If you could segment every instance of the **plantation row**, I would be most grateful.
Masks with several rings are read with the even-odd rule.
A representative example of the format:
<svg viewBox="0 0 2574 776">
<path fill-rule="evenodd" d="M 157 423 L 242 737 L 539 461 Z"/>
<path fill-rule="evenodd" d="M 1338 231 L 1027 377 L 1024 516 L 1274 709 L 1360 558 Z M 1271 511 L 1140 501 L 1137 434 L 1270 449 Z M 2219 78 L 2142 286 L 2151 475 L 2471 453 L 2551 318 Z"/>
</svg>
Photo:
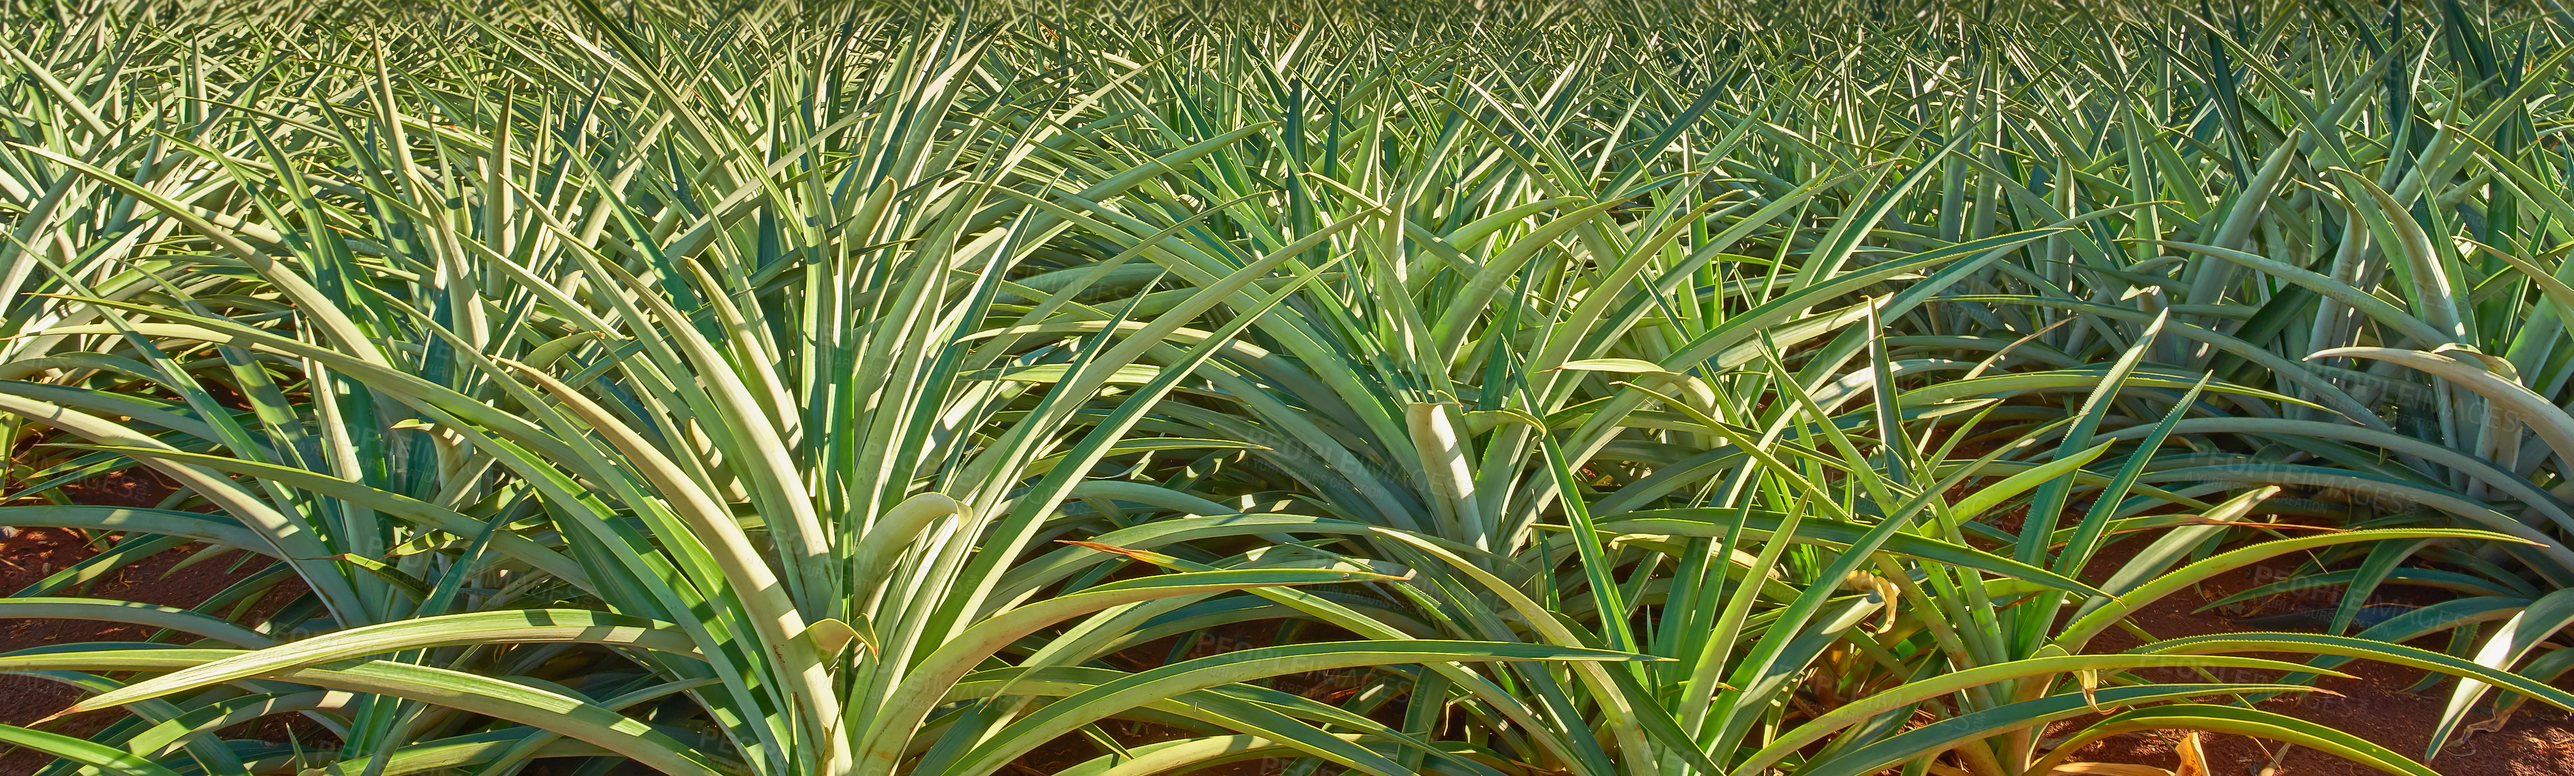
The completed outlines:
<svg viewBox="0 0 2574 776">
<path fill-rule="evenodd" d="M 71 685 L 112 724 L 0 726 L 0 743 L 47 753 L 53 773 L 607 774 L 1153 774 L 1247 762 L 1289 774 L 2047 774 L 2110 735 L 2183 728 L 2286 742 L 2399 774 L 2427 759 L 2259 705 L 2366 660 L 2430 671 L 2447 703 L 2431 747 L 2522 706 L 2574 709 L 2554 633 L 2574 619 L 2573 158 L 2562 145 L 2574 17 L 2528 3 L 2257 3 L 2212 16 L 2195 3 L 1857 2 L 1556 6 L 988 6 L 939 17 L 861 5 L 539 2 L 221 4 L 12 2 L 0 27 L 0 444 L 11 453 L 0 526 L 86 532 L 104 551 L 0 600 L 0 616 L 139 624 L 150 640 L 42 645 L 0 655 L 0 669 Z M 230 586 L 192 609 L 94 596 L 89 582 L 169 553 Z M 2315 628 L 2176 637 L 2139 626 L 2138 612 L 2173 603 L 2305 613 Z M 142 467 L 181 486 L 154 508 L 84 504 L 69 484 Z M 2259 567 L 2265 583 L 2210 603 L 2195 591 Z M 305 740 L 253 737 L 243 722 L 287 719 Z M 2413 609 L 2375 603 L 2397 587 L 2439 596 Z"/>
</svg>

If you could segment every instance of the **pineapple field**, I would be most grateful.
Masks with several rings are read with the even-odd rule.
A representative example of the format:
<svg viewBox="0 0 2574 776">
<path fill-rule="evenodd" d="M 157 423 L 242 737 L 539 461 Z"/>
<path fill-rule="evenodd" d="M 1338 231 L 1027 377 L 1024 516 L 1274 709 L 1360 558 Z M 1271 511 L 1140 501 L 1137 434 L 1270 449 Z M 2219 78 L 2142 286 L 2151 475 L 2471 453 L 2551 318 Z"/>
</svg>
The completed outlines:
<svg viewBox="0 0 2574 776">
<path fill-rule="evenodd" d="M 6 0 L 0 10 L 0 630 L 0 773 L 133 775 L 1262 776 L 2205 776 L 2574 772 L 2574 224 L 2574 14 L 2554 0 L 2043 0 L 1101 1 L 944 4 L 692 0 Z"/>
</svg>

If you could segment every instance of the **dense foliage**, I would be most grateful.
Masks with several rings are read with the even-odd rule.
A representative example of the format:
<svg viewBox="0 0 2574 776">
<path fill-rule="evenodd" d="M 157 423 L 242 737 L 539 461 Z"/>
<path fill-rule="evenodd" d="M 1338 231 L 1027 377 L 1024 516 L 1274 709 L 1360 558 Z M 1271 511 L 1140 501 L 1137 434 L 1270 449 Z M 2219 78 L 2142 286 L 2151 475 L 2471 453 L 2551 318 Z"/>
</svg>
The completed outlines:
<svg viewBox="0 0 2574 776">
<path fill-rule="evenodd" d="M 0 670 L 58 680 L 129 716 L 92 738 L 0 725 L 0 742 L 53 753 L 63 774 L 417 773 L 992 774 L 1065 735 L 1107 752 L 1067 773 L 1150 774 L 1277 757 L 1295 774 L 2045 774 L 2103 735 L 2190 728 L 2284 740 L 2403 774 L 2421 757 L 2253 706 L 2356 658 L 2431 670 L 2451 700 L 2433 743 L 2527 701 L 2574 709 L 2551 637 L 2574 617 L 2573 155 L 2561 144 L 2574 20 L 2546 3 L 2171 3 L 1911 2 L 1535 5 L 988 6 L 936 16 L 862 4 L 544 3 L 13 2 L 0 37 L 0 441 L 12 454 L 0 525 L 87 531 L 109 549 L 0 601 L 0 617 L 105 620 L 160 629 L 148 642 L 63 644 L 0 655 Z M 2286 561 L 2304 572 L 2246 593 L 2331 592 L 2318 631 L 2156 638 L 2131 616 L 2203 581 Z M 166 551 L 254 571 L 193 610 L 88 597 L 87 581 Z M 64 486 L 140 466 L 182 485 L 155 509 L 82 505 Z M 292 715 L 331 733 L 335 751 L 227 737 L 241 722 Z M 2387 585 L 2442 589 L 2445 603 L 2392 612 L 2367 603 Z"/>
</svg>

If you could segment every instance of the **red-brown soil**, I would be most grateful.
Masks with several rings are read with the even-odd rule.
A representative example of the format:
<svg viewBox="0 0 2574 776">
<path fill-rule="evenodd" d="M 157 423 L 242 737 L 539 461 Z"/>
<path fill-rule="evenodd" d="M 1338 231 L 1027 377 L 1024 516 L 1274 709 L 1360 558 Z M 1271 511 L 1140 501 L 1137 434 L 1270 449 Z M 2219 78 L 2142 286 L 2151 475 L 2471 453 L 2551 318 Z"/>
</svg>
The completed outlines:
<svg viewBox="0 0 2574 776">
<path fill-rule="evenodd" d="M 196 548 L 184 547 L 153 556 L 65 594 L 185 607 L 199 604 L 262 566 L 259 562 L 235 564 L 239 556 L 210 559 L 173 574 L 167 572 Z M 111 537 L 86 537 L 62 529 L 28 529 L 0 542 L 0 595 L 10 594 L 95 554 Z M 154 628 L 87 621 L 0 619 L 0 653 L 44 645 L 94 641 L 141 641 L 153 636 Z M 80 694 L 67 686 L 28 676 L 0 675 L 0 724 L 27 725 L 65 710 Z M 142 507 L 155 505 L 171 492 L 173 484 L 150 475 L 128 473 L 93 479 L 67 487 L 72 498 L 84 504 Z M 335 749 L 338 743 L 317 726 L 269 720 L 225 732 L 227 736 L 298 742 L 312 748 Z M 40 727 L 51 732 L 82 737 L 115 722 L 123 712 L 107 710 L 53 720 Z M 51 756 L 30 750 L 0 749 L 0 776 L 31 774 L 51 761 Z M 291 594 L 280 589 L 254 611 L 272 610 Z"/>
<path fill-rule="evenodd" d="M 2424 695 L 2405 692 L 2424 677 L 2423 671 L 2355 660 L 2336 669 L 2354 678 L 2323 678 L 2316 685 L 2330 692 L 2280 698 L 2261 704 L 2262 709 L 2325 724 L 2419 760 L 2454 684 L 2440 684 Z M 2550 706 L 2525 703 L 2502 729 L 2452 741 L 2428 766 L 2449 776 L 2564 776 L 2574 773 L 2574 718 Z M 2157 638 L 2170 638 L 2247 630 L 2224 613 L 2195 611 L 2210 602 L 2294 572 L 2301 558 L 2283 558 L 2243 572 L 2219 577 L 2195 590 L 2173 595 L 2143 610 L 2132 622 Z M 2358 776 L 2379 772 L 2323 753 L 2240 736 L 2203 734 L 2202 742 L 2212 776 Z M 2085 748 L 2076 759 L 2176 767 L 2178 731 L 2157 731 L 2109 738 Z M 2086 579 L 2105 579 L 2142 542 L 2123 542 L 2095 562 Z M 2411 589 L 2385 588 L 2376 602 L 2422 605 L 2438 599 Z M 2139 643 L 2125 631 L 2111 630 L 2093 643 L 2093 651 L 2118 651 Z M 2435 650 L 2445 649 L 2445 639 L 2425 639 L 2412 645 Z M 2331 598 L 2300 603 L 2299 607 L 2331 604 Z M 2178 680 L 2190 675 L 2177 673 L 2159 677 Z M 2265 615 L 2292 607 L 2273 606 Z M 2294 660 L 2292 655 L 2263 655 Z M 2468 724 L 2484 721 L 2471 715 Z"/>
</svg>

